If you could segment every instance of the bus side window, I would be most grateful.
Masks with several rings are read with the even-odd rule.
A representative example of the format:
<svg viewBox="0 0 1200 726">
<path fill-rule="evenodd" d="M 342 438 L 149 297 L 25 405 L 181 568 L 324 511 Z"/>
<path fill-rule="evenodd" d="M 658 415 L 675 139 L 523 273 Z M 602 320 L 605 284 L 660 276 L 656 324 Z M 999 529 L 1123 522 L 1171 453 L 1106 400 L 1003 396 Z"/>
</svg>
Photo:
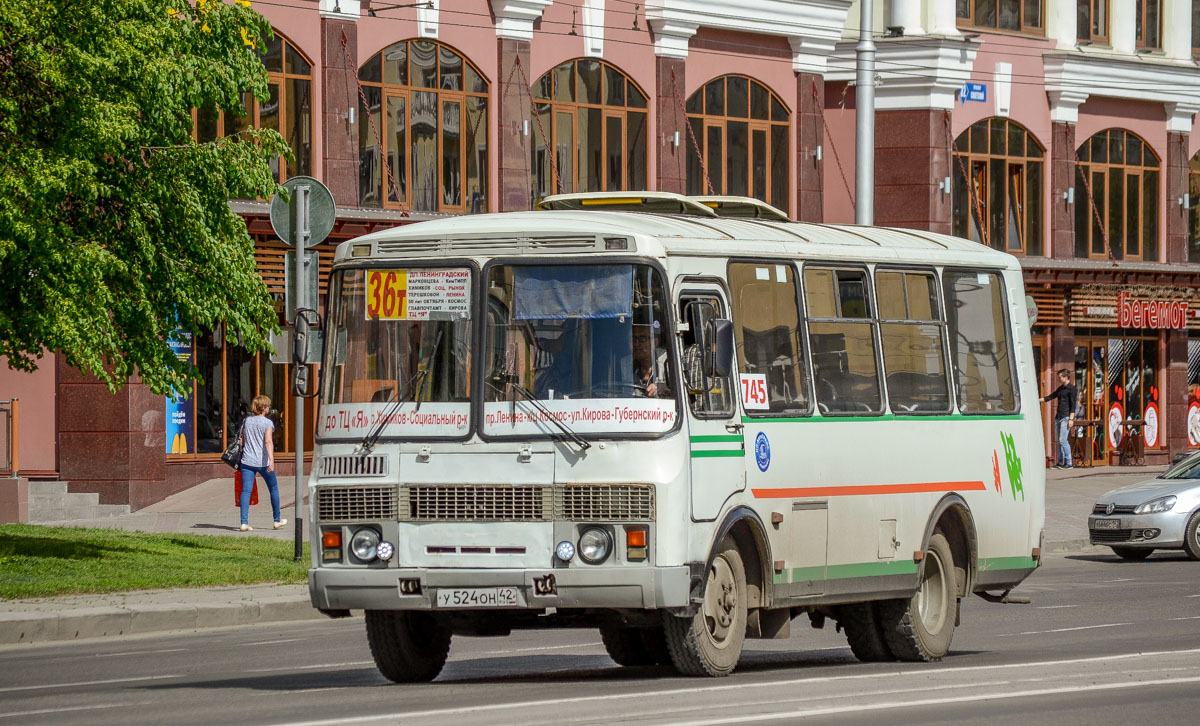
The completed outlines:
<svg viewBox="0 0 1200 726">
<path fill-rule="evenodd" d="M 822 413 L 837 414 L 881 414 L 883 407 L 878 371 L 874 329 L 876 322 L 870 302 L 865 271 L 861 269 L 839 269 L 806 266 L 804 274 L 809 336 L 811 345 L 817 404 Z"/>
<path fill-rule="evenodd" d="M 703 369 L 702 336 L 710 321 L 722 317 L 718 299 L 707 297 L 683 297 L 680 301 L 680 320 L 687 322 L 688 328 L 680 337 L 682 350 L 681 375 L 688 404 L 693 413 L 700 417 L 725 417 L 733 413 L 733 392 L 732 377 L 718 378 L 705 376 Z"/>
<path fill-rule="evenodd" d="M 948 270 L 943 275 L 950 342 L 959 406 L 962 413 L 992 413 L 1015 412 L 1018 407 L 1013 375 L 1011 340 L 1006 312 L 1004 284 L 999 274 L 991 272 Z"/>
<path fill-rule="evenodd" d="M 943 340 L 944 327 L 933 272 L 885 269 L 876 270 L 876 296 L 879 313 L 883 358 L 889 405 L 893 413 L 899 415 L 919 413 L 947 413 L 951 409 Z"/>
<path fill-rule="evenodd" d="M 793 265 L 773 262 L 733 262 L 728 266 L 734 316 L 734 330 L 738 369 L 743 378 L 743 385 L 757 392 L 755 396 L 747 395 L 743 402 L 747 415 L 803 414 L 811 410 L 808 382 L 803 352 L 797 286 Z"/>
</svg>

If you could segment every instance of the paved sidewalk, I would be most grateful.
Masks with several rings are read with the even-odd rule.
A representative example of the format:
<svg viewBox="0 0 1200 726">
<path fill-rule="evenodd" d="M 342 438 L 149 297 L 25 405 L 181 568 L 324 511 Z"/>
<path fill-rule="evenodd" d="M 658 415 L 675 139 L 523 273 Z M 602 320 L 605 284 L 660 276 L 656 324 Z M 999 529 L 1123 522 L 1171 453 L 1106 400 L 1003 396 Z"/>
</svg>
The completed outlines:
<svg viewBox="0 0 1200 726">
<path fill-rule="evenodd" d="M 0 600 L 0 646 L 81 638 L 271 622 L 323 617 L 310 606 L 306 585 L 263 585 L 243 587 L 146 591 L 93 596 L 77 596 L 8 601 Z M 133 514 L 103 519 L 54 523 L 60 525 L 113 528 L 152 532 L 180 532 L 234 536 L 260 536 L 291 540 L 294 536 L 294 480 L 280 481 L 282 516 L 290 520 L 282 530 L 271 529 L 271 512 L 266 490 L 260 483 L 260 503 L 251 509 L 251 534 L 238 532 L 239 513 L 232 503 L 232 484 L 229 479 L 211 480 Z M 1089 469 L 1048 470 L 1046 490 L 1046 553 L 1091 550 L 1085 520 L 1098 496 L 1109 489 L 1158 475 L 1165 467 L 1097 467 Z"/>
</svg>

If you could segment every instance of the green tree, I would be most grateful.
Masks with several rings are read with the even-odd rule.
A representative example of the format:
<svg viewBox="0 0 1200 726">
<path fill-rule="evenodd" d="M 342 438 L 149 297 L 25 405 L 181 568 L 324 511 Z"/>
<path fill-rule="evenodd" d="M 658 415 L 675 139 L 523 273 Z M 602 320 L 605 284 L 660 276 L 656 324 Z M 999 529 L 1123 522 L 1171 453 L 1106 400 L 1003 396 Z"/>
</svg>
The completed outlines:
<svg viewBox="0 0 1200 726">
<path fill-rule="evenodd" d="M 244 3 L 228 4 L 213 0 L 105 0 L 101 2 L 0 0 L 0 351 L 13 369 L 33 371 L 46 351 L 62 352 L 68 364 L 98 377 L 115 390 L 136 374 L 158 394 L 186 386 L 196 370 L 173 355 L 166 342 L 176 328 L 200 333 L 223 323 L 227 336 L 260 351 L 277 320 L 266 286 L 255 270 L 253 245 L 243 220 L 229 209 L 228 198 L 267 198 L 278 189 L 268 165 L 273 155 L 291 155 L 277 131 L 255 130 L 209 144 L 192 140 L 192 108 L 242 109 L 240 93 L 247 89 L 260 99 L 267 97 L 267 72 L 250 43 L 271 33 L 268 22 Z"/>
</svg>

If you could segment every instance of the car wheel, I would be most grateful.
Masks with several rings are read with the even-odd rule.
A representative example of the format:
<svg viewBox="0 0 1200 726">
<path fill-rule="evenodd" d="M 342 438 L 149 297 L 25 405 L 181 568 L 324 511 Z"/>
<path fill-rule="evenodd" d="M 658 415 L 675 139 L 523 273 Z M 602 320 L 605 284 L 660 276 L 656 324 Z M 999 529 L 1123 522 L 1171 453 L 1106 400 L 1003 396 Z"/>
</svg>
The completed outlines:
<svg viewBox="0 0 1200 726">
<path fill-rule="evenodd" d="M 1120 558 L 1127 561 L 1144 561 L 1154 552 L 1153 548 L 1112 547 L 1113 552 Z"/>
<path fill-rule="evenodd" d="M 1200 511 L 1196 511 L 1190 518 L 1185 528 L 1184 537 L 1184 549 L 1189 558 L 1193 560 L 1200 560 Z"/>
</svg>

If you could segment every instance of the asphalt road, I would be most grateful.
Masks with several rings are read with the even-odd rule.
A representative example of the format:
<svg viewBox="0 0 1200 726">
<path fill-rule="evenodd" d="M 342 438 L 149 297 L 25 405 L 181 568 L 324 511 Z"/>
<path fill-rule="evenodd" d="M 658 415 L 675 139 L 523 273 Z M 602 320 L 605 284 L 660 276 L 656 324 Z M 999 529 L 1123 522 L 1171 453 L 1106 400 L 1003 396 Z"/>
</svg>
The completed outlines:
<svg viewBox="0 0 1200 726">
<path fill-rule="evenodd" d="M 749 641 L 739 669 L 727 679 L 688 679 L 665 668 L 620 669 L 605 655 L 596 631 L 525 631 L 506 638 L 455 638 L 446 668 L 435 683 L 410 686 L 390 685 L 372 666 L 360 618 L 0 648 L 0 724 L 114 724 L 456 724 L 687 724 L 691 726 L 744 723 L 961 723 L 1004 724 L 1193 723 L 1200 708 L 1200 565 L 1175 554 L 1158 554 L 1145 563 L 1123 563 L 1104 553 L 1054 556 L 1018 591 L 1033 598 L 1030 605 L 995 605 L 976 598 L 965 601 L 951 656 L 937 664 L 860 664 L 831 625 L 818 632 L 799 617 L 788 640 Z"/>
</svg>

